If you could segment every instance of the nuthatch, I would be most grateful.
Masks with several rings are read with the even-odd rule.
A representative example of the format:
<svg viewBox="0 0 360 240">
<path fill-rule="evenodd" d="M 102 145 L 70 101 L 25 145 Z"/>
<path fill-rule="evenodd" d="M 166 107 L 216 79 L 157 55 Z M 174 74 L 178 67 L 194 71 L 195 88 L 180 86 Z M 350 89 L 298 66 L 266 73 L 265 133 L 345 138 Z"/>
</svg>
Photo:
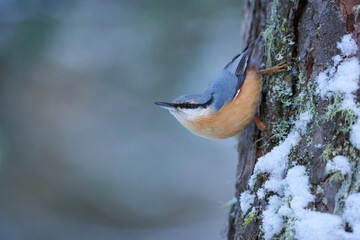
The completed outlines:
<svg viewBox="0 0 360 240">
<path fill-rule="evenodd" d="M 168 109 L 173 116 L 185 127 L 193 133 L 199 136 L 212 139 L 224 139 L 234 136 L 246 127 L 254 117 L 256 110 L 261 89 L 261 73 L 265 74 L 275 72 L 279 72 L 283 71 L 287 64 L 279 65 L 273 68 L 263 70 L 259 70 L 255 63 L 251 63 L 252 53 L 257 41 L 255 43 L 251 43 L 242 53 L 234 57 L 225 67 L 222 71 L 208 86 L 202 93 L 185 95 L 175 99 L 172 103 L 162 102 L 156 102 L 155 104 L 165 109 Z M 255 123 L 262 123 L 259 120 Z"/>
</svg>

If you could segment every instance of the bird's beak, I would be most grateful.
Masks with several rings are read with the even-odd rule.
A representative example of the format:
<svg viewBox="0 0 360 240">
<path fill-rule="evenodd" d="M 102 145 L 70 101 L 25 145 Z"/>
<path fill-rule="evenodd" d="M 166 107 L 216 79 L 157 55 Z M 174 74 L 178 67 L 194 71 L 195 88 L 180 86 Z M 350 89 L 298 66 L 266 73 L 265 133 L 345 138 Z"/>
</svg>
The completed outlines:
<svg viewBox="0 0 360 240">
<path fill-rule="evenodd" d="M 175 109 L 174 104 L 170 103 L 162 102 L 155 102 L 155 104 L 165 109 L 170 110 Z"/>
</svg>

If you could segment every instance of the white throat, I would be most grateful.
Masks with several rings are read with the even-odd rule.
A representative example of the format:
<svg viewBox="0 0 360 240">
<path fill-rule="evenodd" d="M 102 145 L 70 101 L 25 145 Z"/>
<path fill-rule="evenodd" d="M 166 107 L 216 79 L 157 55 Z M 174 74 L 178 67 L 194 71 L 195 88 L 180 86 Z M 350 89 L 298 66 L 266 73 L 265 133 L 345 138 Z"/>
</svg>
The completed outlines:
<svg viewBox="0 0 360 240">
<path fill-rule="evenodd" d="M 203 108 L 199 107 L 201 108 L 187 109 L 178 109 L 170 110 L 170 112 L 177 120 L 183 124 L 186 124 L 186 122 L 191 121 L 197 120 L 200 117 L 206 117 L 210 115 L 212 111 L 208 108 Z"/>
</svg>

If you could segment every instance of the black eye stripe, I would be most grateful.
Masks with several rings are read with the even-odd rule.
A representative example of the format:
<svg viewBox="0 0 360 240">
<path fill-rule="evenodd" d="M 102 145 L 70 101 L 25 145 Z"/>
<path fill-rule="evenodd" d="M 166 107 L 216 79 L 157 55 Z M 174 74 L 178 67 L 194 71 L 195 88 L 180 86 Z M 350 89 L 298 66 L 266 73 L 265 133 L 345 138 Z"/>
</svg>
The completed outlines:
<svg viewBox="0 0 360 240">
<path fill-rule="evenodd" d="M 175 103 L 174 106 L 174 107 L 178 108 L 189 109 L 193 109 L 201 107 L 201 108 L 205 108 L 213 102 L 213 96 L 209 101 L 203 104 L 199 104 L 185 103 L 177 103 L 179 104 Z"/>
</svg>

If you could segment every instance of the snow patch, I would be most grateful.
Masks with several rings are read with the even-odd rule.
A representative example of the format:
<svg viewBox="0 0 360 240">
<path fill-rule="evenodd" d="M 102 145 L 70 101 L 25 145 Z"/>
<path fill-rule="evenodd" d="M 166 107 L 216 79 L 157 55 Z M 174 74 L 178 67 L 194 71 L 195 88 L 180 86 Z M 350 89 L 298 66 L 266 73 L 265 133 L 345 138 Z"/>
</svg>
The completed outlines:
<svg viewBox="0 0 360 240">
<path fill-rule="evenodd" d="M 251 194 L 249 190 L 242 192 L 240 196 L 240 207 L 243 213 L 246 214 L 248 210 L 252 205 L 254 201 L 255 196 L 252 194 Z"/>
<path fill-rule="evenodd" d="M 334 214 L 318 212 L 307 209 L 308 204 L 314 201 L 314 197 L 310 191 L 308 178 L 305 166 L 295 166 L 289 170 L 284 182 L 284 194 L 280 196 L 270 196 L 269 203 L 263 213 L 263 230 L 265 239 L 270 239 L 275 235 L 279 234 L 284 224 L 284 219 L 290 220 L 294 226 L 295 234 L 295 239 L 302 240 L 337 240 L 341 239 L 352 240 L 360 239 L 360 193 L 354 194 L 350 196 L 346 199 L 344 213 L 342 217 Z M 345 232 L 345 222 L 349 223 L 354 232 Z"/>
<path fill-rule="evenodd" d="M 348 222 L 350 226 L 353 230 L 353 234 L 358 238 L 356 239 L 360 239 L 360 193 L 350 195 L 346 200 L 345 203 L 345 207 L 343 215 L 343 217 L 347 223 Z"/>
<path fill-rule="evenodd" d="M 357 119 L 355 123 L 352 127 L 352 129 L 350 133 L 350 141 L 359 151 L 360 149 L 360 116 L 359 116 L 360 114 L 357 114 Z"/>
<path fill-rule="evenodd" d="M 353 93 L 357 91 L 359 87 L 358 83 L 360 74 L 360 65 L 358 59 L 354 57 L 348 59 L 344 59 L 343 62 L 336 60 L 333 65 L 323 72 L 320 73 L 316 79 L 318 85 L 317 92 L 321 97 L 323 99 L 328 96 L 332 93 L 341 92 L 345 94 L 345 96 L 352 100 L 354 103 L 354 98 Z"/>
<path fill-rule="evenodd" d="M 274 235 L 279 234 L 282 228 L 283 222 L 283 217 L 278 214 L 277 213 L 280 207 L 281 201 L 281 200 L 278 196 L 274 195 L 269 198 L 269 203 L 266 208 L 263 212 L 262 217 L 263 215 L 263 225 L 264 239 L 266 240 L 271 239 Z"/>
<path fill-rule="evenodd" d="M 350 165 L 348 159 L 344 156 L 342 156 L 338 155 L 340 156 L 335 156 L 332 160 L 328 161 L 327 165 L 326 166 L 326 170 L 327 172 L 336 171 L 340 171 L 343 176 L 349 172 L 350 172 Z"/>
<path fill-rule="evenodd" d="M 269 173 L 269 178 L 264 185 L 264 189 L 259 189 L 257 194 L 263 197 L 265 196 L 265 190 L 277 193 L 281 196 L 294 194 L 291 202 L 296 208 L 305 207 L 309 201 L 313 199 L 312 195 L 308 192 L 308 181 L 305 175 L 305 167 L 301 166 L 297 166 L 289 170 L 288 173 L 289 177 L 284 179 L 284 175 L 288 164 L 288 156 L 292 147 L 298 144 L 301 135 L 306 133 L 306 127 L 313 117 L 311 113 L 308 111 L 301 114 L 299 118 L 295 123 L 293 128 L 285 140 L 277 146 L 272 149 L 269 153 L 258 159 L 254 169 L 254 173 L 251 177 L 249 182 L 250 190 L 254 187 L 257 175 L 260 173 Z M 265 239 L 271 239 L 275 234 L 279 234 L 284 222 L 283 217 L 291 215 L 293 211 L 282 201 L 280 197 L 275 195 L 269 198 L 269 203 L 264 211 L 262 215 L 263 221 L 263 230 Z"/>
<path fill-rule="evenodd" d="M 339 55 L 335 55 L 337 56 L 332 57 L 332 59 L 334 63 L 334 65 L 338 65 L 342 59 L 343 58 Z"/>
<path fill-rule="evenodd" d="M 296 233 L 295 235 L 297 240 L 334 240 L 345 239 L 341 237 L 342 231 L 341 221 L 342 222 L 340 217 L 336 215 L 331 214 L 312 211 L 308 210 L 304 210 L 304 211 L 299 217 L 295 224 L 295 229 Z"/>
<path fill-rule="evenodd" d="M 285 191 L 285 196 L 291 196 L 292 200 L 290 202 L 291 210 L 292 208 L 296 215 L 298 215 L 297 213 L 307 206 L 310 201 L 311 203 L 314 199 L 314 196 L 310 193 L 309 186 L 308 178 L 306 174 L 306 168 L 303 166 L 295 166 L 289 170 L 285 179 L 286 184 Z"/>
<path fill-rule="evenodd" d="M 289 211 L 286 217 L 292 217 L 296 219 L 295 224 L 295 238 L 301 240 L 309 240 L 314 239 L 332 240 L 343 239 L 346 234 L 343 228 L 341 217 L 333 214 L 317 212 L 306 208 L 309 203 L 314 201 L 314 197 L 310 192 L 308 177 L 306 174 L 306 168 L 303 166 L 295 166 L 289 170 L 285 180 L 286 182 L 285 197 L 291 198 L 290 205 L 292 211 Z"/>
<path fill-rule="evenodd" d="M 258 199 L 263 199 L 265 196 L 265 192 L 264 188 L 260 188 L 259 190 L 258 188 L 257 195 Z"/>
<path fill-rule="evenodd" d="M 330 78 L 328 89 L 329 87 L 329 91 L 335 92 L 338 91 L 342 92 L 346 94 L 351 94 L 357 90 L 359 88 L 358 83 L 360 72 L 360 67 L 359 62 L 355 57 L 353 58 L 347 59 L 339 65 L 336 72 L 331 79 Z"/>
<path fill-rule="evenodd" d="M 349 56 L 356 53 L 358 49 L 358 48 L 355 41 L 352 37 L 352 34 L 348 34 L 343 36 L 342 41 L 337 43 L 337 47 L 345 56 Z"/>
<path fill-rule="evenodd" d="M 344 94 L 344 98 L 342 104 L 342 108 L 353 110 L 357 116 L 357 119 L 350 132 L 350 141 L 356 148 L 360 150 L 360 108 L 356 106 L 355 96 L 354 93 L 359 89 L 360 67 L 359 60 L 355 57 L 349 57 L 355 54 L 358 50 L 356 43 L 351 34 L 347 35 L 343 36 L 342 41 L 337 43 L 337 48 L 342 51 L 342 56 L 337 55 L 332 58 L 333 64 L 326 70 L 317 76 L 316 81 L 318 86 L 316 92 L 324 99 L 332 93 L 340 92 Z"/>
<path fill-rule="evenodd" d="M 283 176 L 288 164 L 288 155 L 292 147 L 296 145 L 300 141 L 300 136 L 299 131 L 302 135 L 306 133 L 306 126 L 312 118 L 312 114 L 308 111 L 301 114 L 300 119 L 296 122 L 294 127 L 285 140 L 277 146 L 273 148 L 270 152 L 263 156 L 259 158 L 255 166 L 254 170 L 254 174 L 251 176 L 249 184 L 250 188 L 253 188 L 256 178 L 259 173 L 269 173 L 269 180 L 265 182 L 265 189 L 278 193 L 281 193 Z"/>
<path fill-rule="evenodd" d="M 304 240 L 321 240 L 342 239 L 351 240 L 360 239 L 360 193 L 351 195 L 346 199 L 344 212 L 342 216 L 308 210 L 309 204 L 314 201 L 315 196 L 311 194 L 306 168 L 302 166 L 295 166 L 289 169 L 288 156 L 292 148 L 300 142 L 300 137 L 306 134 L 307 126 L 313 116 L 309 111 L 301 114 L 286 139 L 264 156 L 260 157 L 254 168 L 254 172 L 249 181 L 250 190 L 240 197 L 244 199 L 242 208 L 247 210 L 251 207 L 254 195 L 250 194 L 254 189 L 258 173 L 268 173 L 268 179 L 256 193 L 260 200 L 266 197 L 266 191 L 271 193 L 262 215 L 262 229 L 265 239 L 271 239 L 280 233 L 283 227 L 286 226 L 286 231 L 295 232 L 295 239 Z M 360 65 L 359 60 L 352 56 L 359 50 L 351 34 L 344 36 L 337 46 L 343 54 L 332 57 L 333 64 L 316 77 L 317 85 L 317 92 L 323 100 L 332 93 L 340 92 L 344 94 L 342 109 L 352 109 L 358 117 L 350 133 L 350 142 L 360 150 L 360 107 L 356 106 L 354 93 L 359 89 Z M 339 170 L 343 174 L 347 174 L 350 170 L 349 160 L 344 156 L 337 156 L 327 163 L 326 171 Z M 354 232 L 345 232 L 345 226 L 347 222 Z M 322 144 L 316 144 L 317 149 Z"/>
</svg>

